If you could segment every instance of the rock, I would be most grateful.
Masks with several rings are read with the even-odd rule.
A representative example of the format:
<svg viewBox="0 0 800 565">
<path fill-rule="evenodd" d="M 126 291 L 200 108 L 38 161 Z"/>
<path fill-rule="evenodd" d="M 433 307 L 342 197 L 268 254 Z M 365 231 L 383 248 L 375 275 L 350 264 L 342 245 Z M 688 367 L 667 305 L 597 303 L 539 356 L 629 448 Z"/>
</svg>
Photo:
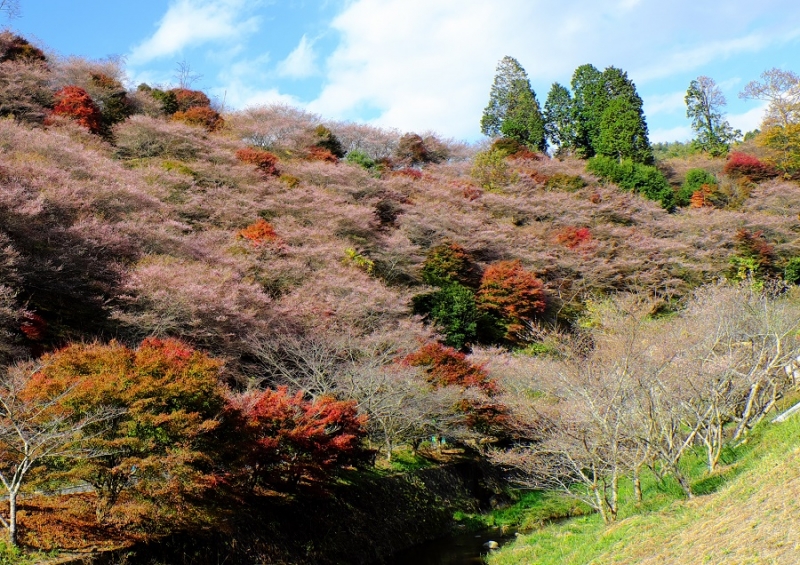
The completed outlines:
<svg viewBox="0 0 800 565">
<path fill-rule="evenodd" d="M 483 544 L 484 547 L 491 550 L 496 549 L 500 547 L 498 542 L 491 540 Z"/>
</svg>

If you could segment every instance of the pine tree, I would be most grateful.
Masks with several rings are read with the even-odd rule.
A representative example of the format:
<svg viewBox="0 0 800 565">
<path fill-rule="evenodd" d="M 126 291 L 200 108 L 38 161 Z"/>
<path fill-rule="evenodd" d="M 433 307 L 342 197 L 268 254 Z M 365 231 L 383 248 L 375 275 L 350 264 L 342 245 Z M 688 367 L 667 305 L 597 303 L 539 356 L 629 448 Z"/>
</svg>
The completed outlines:
<svg viewBox="0 0 800 565">
<path fill-rule="evenodd" d="M 544 123 L 539 104 L 531 87 L 527 74 L 517 60 L 506 55 L 499 63 L 490 94 L 490 100 L 481 117 L 481 130 L 485 135 L 494 136 L 502 135 L 517 140 L 535 151 L 546 151 Z"/>
<path fill-rule="evenodd" d="M 552 147 L 556 147 L 556 155 L 567 154 L 573 152 L 575 148 L 576 136 L 575 124 L 573 118 L 573 100 L 570 91 L 559 83 L 553 83 L 546 100 L 544 109 L 545 129 L 547 140 Z"/>
</svg>

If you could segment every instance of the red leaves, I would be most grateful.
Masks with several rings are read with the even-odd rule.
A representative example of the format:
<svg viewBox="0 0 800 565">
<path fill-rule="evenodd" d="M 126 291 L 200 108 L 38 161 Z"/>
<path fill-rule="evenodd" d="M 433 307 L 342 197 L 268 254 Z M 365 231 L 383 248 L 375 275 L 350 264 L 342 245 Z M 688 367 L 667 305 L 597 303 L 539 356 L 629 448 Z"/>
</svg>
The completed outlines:
<svg viewBox="0 0 800 565">
<path fill-rule="evenodd" d="M 564 228 L 555 235 L 555 242 L 561 244 L 571 249 L 573 249 L 584 246 L 592 241 L 592 237 L 591 230 L 586 227 L 578 228 L 571 226 L 569 226 Z"/>
<path fill-rule="evenodd" d="M 257 247 L 263 244 L 276 241 L 278 237 L 272 225 L 260 217 L 257 221 L 238 232 L 237 237 L 249 240 L 254 247 Z"/>
<path fill-rule="evenodd" d="M 337 163 L 339 160 L 331 151 L 323 147 L 315 146 L 310 146 L 307 150 L 307 156 L 308 160 L 315 161 L 319 161 L 333 163 Z"/>
<path fill-rule="evenodd" d="M 267 151 L 251 148 L 243 148 L 236 151 L 236 158 L 242 162 L 254 165 L 262 172 L 267 175 L 279 175 L 278 171 L 276 167 L 278 160 L 277 156 Z"/>
<path fill-rule="evenodd" d="M 496 386 L 494 381 L 489 378 L 488 374 L 482 366 L 475 365 L 468 361 L 465 355 L 450 347 L 445 346 L 439 343 L 428 343 L 416 352 L 409 355 L 404 359 L 405 364 L 415 367 L 424 367 L 428 381 L 435 386 L 444 386 L 455 385 L 465 387 L 476 387 L 488 392 L 494 392 Z"/>
<path fill-rule="evenodd" d="M 204 127 L 207 131 L 212 132 L 221 129 L 224 125 L 224 120 L 219 113 L 209 107 L 201 106 L 195 106 L 183 111 L 179 111 L 174 114 L 172 118 L 174 120 L 183 122 L 189 125 L 195 125 Z"/>
<path fill-rule="evenodd" d="M 185 112 L 191 108 L 202 107 L 210 107 L 211 102 L 207 95 L 201 91 L 194 90 L 183 88 L 176 88 L 168 91 L 174 93 L 179 112 Z"/>
<path fill-rule="evenodd" d="M 531 320 L 545 309 L 546 305 L 542 282 L 532 273 L 524 270 L 519 260 L 495 262 L 485 270 L 476 298 L 477 308 L 502 321 L 506 328 L 505 339 L 514 342 L 518 333 L 524 329 L 524 322 Z"/>
<path fill-rule="evenodd" d="M 87 128 L 91 132 L 96 134 L 101 132 L 101 114 L 99 109 L 85 90 L 76 86 L 66 86 L 55 93 L 55 97 L 57 101 L 52 114 L 66 116 L 74 120 L 79 124 Z"/>
<path fill-rule="evenodd" d="M 265 481 L 270 484 L 287 481 L 296 484 L 301 480 L 318 480 L 325 477 L 334 467 L 354 463 L 364 458 L 366 451 L 361 444 L 365 434 L 365 417 L 358 415 L 354 402 L 339 401 L 329 397 L 323 397 L 314 401 L 306 400 L 301 391 L 291 396 L 285 386 L 275 390 L 262 390 L 231 398 L 228 409 L 240 416 L 247 465 L 256 479 Z"/>
<path fill-rule="evenodd" d="M 31 312 L 26 312 L 23 316 L 23 320 L 20 325 L 20 329 L 25 336 L 30 340 L 35 341 L 41 341 L 45 337 L 47 330 L 47 322 L 40 316 Z"/>
<path fill-rule="evenodd" d="M 763 180 L 777 176 L 778 172 L 772 167 L 760 161 L 757 157 L 741 152 L 732 152 L 729 156 L 723 170 L 724 173 L 733 176 L 745 176 L 753 182 Z"/>
<path fill-rule="evenodd" d="M 713 207 L 713 204 L 710 198 L 714 192 L 710 184 L 703 184 L 698 190 L 693 193 L 689 200 L 690 208 L 694 208 Z"/>
</svg>

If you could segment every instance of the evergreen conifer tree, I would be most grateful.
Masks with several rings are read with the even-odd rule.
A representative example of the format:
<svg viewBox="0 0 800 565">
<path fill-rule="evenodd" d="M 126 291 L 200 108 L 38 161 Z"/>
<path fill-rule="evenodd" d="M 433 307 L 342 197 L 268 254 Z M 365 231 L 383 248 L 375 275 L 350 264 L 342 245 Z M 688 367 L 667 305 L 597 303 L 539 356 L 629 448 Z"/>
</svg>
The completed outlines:
<svg viewBox="0 0 800 565">
<path fill-rule="evenodd" d="M 556 148 L 556 154 L 567 154 L 575 151 L 576 133 L 574 119 L 573 100 L 570 91 L 559 83 L 554 83 L 549 92 L 545 104 L 544 110 L 545 130 L 547 139 L 550 145 Z"/>
<path fill-rule="evenodd" d="M 517 60 L 507 55 L 499 62 L 490 94 L 490 100 L 481 117 L 481 130 L 485 135 L 494 136 L 500 135 L 515 139 L 534 150 L 545 151 L 546 147 L 544 124 L 539 104 L 531 87 L 527 74 Z"/>
</svg>

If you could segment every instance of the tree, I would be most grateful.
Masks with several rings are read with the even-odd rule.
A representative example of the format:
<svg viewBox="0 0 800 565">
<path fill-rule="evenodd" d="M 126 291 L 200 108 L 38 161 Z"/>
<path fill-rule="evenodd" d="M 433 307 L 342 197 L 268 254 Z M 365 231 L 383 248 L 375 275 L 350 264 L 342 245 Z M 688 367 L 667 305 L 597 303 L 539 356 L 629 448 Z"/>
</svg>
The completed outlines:
<svg viewBox="0 0 800 565">
<path fill-rule="evenodd" d="M 98 134 L 102 132 L 102 115 L 99 109 L 86 91 L 82 88 L 75 86 L 66 86 L 55 93 L 56 104 L 53 110 L 53 115 L 63 115 L 75 120 L 80 125 L 87 128 L 90 132 Z"/>
<path fill-rule="evenodd" d="M 595 153 L 594 148 L 600 132 L 600 121 L 607 102 L 607 97 L 604 87 L 602 73 L 590 63 L 579 67 L 574 71 L 571 82 L 571 86 L 573 94 L 573 116 L 575 131 L 575 148 L 577 153 L 584 158 L 592 157 Z"/>
<path fill-rule="evenodd" d="M 14 19 L 20 16 L 20 0 L 0 0 L 0 13 L 4 13 L 9 20 Z"/>
<path fill-rule="evenodd" d="M 761 100 L 769 103 L 764 120 L 764 125 L 777 125 L 785 128 L 800 121 L 800 76 L 791 71 L 785 71 L 777 68 L 773 68 L 763 72 L 760 76 L 760 81 L 750 81 L 739 94 L 740 98 L 747 100 Z"/>
<path fill-rule="evenodd" d="M 17 529 L 17 498 L 32 469 L 54 459 L 79 460 L 88 461 L 107 452 L 93 449 L 89 443 L 95 433 L 104 428 L 109 421 L 121 415 L 122 410 L 100 406 L 84 409 L 74 406 L 64 406 L 61 401 L 74 390 L 69 388 L 41 402 L 31 391 L 32 377 L 39 368 L 30 364 L 22 364 L 8 369 L 0 380 L 0 480 L 7 491 L 9 512 L 6 518 L 0 516 L 0 522 L 7 529 L 11 545 L 16 545 Z"/>
<path fill-rule="evenodd" d="M 600 124 L 601 130 L 596 149 L 597 154 L 614 158 L 620 161 L 627 159 L 640 163 L 652 162 L 652 151 L 649 144 L 647 127 L 642 114 L 642 103 L 639 97 L 625 98 L 621 97 L 611 100 L 603 114 Z"/>
<path fill-rule="evenodd" d="M 544 311 L 546 305 L 542 282 L 532 273 L 525 270 L 519 260 L 495 262 L 487 268 L 483 275 L 477 298 L 478 309 L 487 315 L 492 322 L 491 326 L 488 330 L 494 340 L 500 339 L 515 343 L 518 339 L 518 334 L 525 328 L 525 323 L 533 320 L 536 316 Z"/>
<path fill-rule="evenodd" d="M 34 377 L 29 389 L 36 402 L 55 405 L 75 415 L 76 421 L 105 407 L 120 411 L 106 428 L 95 433 L 88 445 L 104 455 L 78 461 L 70 475 L 92 484 L 98 495 L 96 514 L 102 522 L 124 493 L 129 492 L 156 513 L 169 516 L 171 526 L 197 519 L 200 506 L 191 501 L 201 500 L 203 491 L 215 484 L 217 471 L 214 443 L 220 415 L 225 405 L 225 390 L 219 380 L 220 363 L 176 340 L 148 338 L 135 351 L 115 342 L 108 344 L 74 344 L 43 358 L 44 366 Z"/>
<path fill-rule="evenodd" d="M 368 451 L 361 445 L 365 434 L 366 417 L 357 413 L 355 401 L 339 401 L 326 395 L 312 401 L 306 400 L 302 391 L 290 395 L 286 386 L 275 389 L 254 390 L 229 398 L 228 417 L 237 420 L 236 433 L 241 435 L 237 442 L 241 445 L 239 469 L 247 475 L 248 482 L 271 485 L 287 483 L 293 488 L 302 480 L 311 481 L 324 479 L 337 467 L 354 464 L 365 460 Z"/>
<path fill-rule="evenodd" d="M 544 116 L 546 136 L 550 146 L 556 148 L 556 155 L 568 154 L 575 149 L 576 137 L 573 102 L 572 96 L 569 90 L 558 83 L 553 83 L 546 100 L 544 108 Z"/>
<path fill-rule="evenodd" d="M 741 137 L 741 132 L 733 129 L 725 118 L 722 109 L 726 104 L 725 97 L 713 79 L 705 76 L 701 76 L 691 82 L 685 97 L 687 108 L 687 117 L 692 120 L 692 126 L 697 135 L 695 142 L 702 150 L 716 156 L 723 155 L 728 152 L 730 144 Z"/>
<path fill-rule="evenodd" d="M 481 130 L 485 135 L 494 136 L 501 135 L 516 139 L 533 150 L 545 152 L 546 146 L 544 124 L 539 105 L 534 92 L 531 87 L 527 74 L 517 60 L 512 57 L 506 56 L 498 63 L 496 75 L 490 93 L 490 100 L 481 117 Z"/>
</svg>

